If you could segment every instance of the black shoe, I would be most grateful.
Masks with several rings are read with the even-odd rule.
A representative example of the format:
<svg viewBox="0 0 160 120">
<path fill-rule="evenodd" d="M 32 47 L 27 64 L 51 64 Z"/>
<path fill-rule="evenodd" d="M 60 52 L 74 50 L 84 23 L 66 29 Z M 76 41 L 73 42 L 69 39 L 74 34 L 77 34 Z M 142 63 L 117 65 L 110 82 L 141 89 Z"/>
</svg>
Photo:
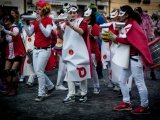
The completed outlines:
<svg viewBox="0 0 160 120">
<path fill-rule="evenodd" d="M 45 98 L 45 96 L 39 96 L 33 100 L 37 101 L 35 102 L 40 102 L 44 100 Z"/>
<path fill-rule="evenodd" d="M 66 97 L 63 101 L 63 103 L 71 103 L 75 102 L 75 96 L 68 96 L 70 97 Z"/>
<path fill-rule="evenodd" d="M 53 89 L 48 90 L 46 94 L 50 95 L 55 89 L 55 87 L 51 88 Z"/>
<path fill-rule="evenodd" d="M 79 98 L 79 102 L 86 102 L 87 100 L 87 95 L 84 95 Z"/>
<path fill-rule="evenodd" d="M 123 96 L 121 91 L 119 91 L 118 97 L 123 97 Z"/>
</svg>

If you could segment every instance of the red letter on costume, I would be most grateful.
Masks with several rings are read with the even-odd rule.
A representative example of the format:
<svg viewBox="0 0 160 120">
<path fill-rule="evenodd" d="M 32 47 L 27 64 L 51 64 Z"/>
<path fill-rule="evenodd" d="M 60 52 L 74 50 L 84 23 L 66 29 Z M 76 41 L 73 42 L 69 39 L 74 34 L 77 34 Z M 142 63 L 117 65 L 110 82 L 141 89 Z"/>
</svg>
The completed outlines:
<svg viewBox="0 0 160 120">
<path fill-rule="evenodd" d="M 86 76 L 86 72 L 87 73 L 85 68 L 83 67 L 79 67 L 81 68 L 77 68 L 80 78 L 82 78 Z"/>
</svg>

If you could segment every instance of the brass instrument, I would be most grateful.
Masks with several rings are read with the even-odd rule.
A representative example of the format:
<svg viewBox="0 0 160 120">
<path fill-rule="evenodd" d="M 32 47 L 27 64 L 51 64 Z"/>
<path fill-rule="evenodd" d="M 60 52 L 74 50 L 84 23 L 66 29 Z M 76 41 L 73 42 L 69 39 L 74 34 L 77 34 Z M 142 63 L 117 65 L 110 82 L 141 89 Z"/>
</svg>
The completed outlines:
<svg viewBox="0 0 160 120">
<path fill-rule="evenodd" d="M 51 19 L 54 21 L 63 21 L 69 18 L 66 16 L 63 17 L 55 17 Z"/>
<path fill-rule="evenodd" d="M 124 27 L 125 25 L 125 23 L 123 22 L 112 22 L 116 24 L 114 25 L 117 27 Z M 105 23 L 100 25 L 101 28 L 107 28 L 113 23 L 111 22 L 107 23 Z"/>
<path fill-rule="evenodd" d="M 22 15 L 21 17 L 26 20 L 35 20 L 37 18 L 36 14 L 31 14 L 33 15 Z"/>
</svg>

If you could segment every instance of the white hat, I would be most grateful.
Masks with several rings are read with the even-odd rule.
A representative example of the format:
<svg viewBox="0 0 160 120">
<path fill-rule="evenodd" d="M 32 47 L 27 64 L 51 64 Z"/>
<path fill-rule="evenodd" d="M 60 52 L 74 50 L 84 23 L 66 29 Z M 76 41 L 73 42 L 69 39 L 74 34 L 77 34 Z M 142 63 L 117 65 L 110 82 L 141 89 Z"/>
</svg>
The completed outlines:
<svg viewBox="0 0 160 120">
<path fill-rule="evenodd" d="M 92 11 L 92 9 L 88 8 L 87 11 L 84 12 L 84 16 L 86 16 L 86 17 L 91 15 Z"/>
<path fill-rule="evenodd" d="M 119 12 L 118 9 L 113 10 L 110 14 L 110 18 L 114 18 L 118 16 Z"/>
</svg>

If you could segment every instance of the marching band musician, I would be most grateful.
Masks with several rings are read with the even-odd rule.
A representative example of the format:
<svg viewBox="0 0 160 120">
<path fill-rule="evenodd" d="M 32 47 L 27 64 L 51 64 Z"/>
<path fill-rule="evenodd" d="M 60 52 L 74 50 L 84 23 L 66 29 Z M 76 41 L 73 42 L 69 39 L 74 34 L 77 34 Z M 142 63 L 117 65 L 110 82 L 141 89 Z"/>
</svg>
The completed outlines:
<svg viewBox="0 0 160 120">
<path fill-rule="evenodd" d="M 86 22 L 82 18 L 78 16 L 78 7 L 73 5 L 71 5 L 68 11 L 69 21 L 68 19 L 64 22 L 66 22 L 66 27 L 64 33 L 63 40 L 63 44 L 62 55 L 63 61 L 66 65 L 67 69 L 67 72 L 64 80 L 68 82 L 68 93 L 67 97 L 63 100 L 63 103 L 66 103 L 75 102 L 75 82 L 78 81 L 80 82 L 81 96 L 79 100 L 81 102 L 85 102 L 87 99 L 87 79 L 91 77 L 90 74 L 90 64 L 89 53 L 87 47 L 87 39 L 88 31 L 87 33 L 88 27 L 88 26 Z"/>
<path fill-rule="evenodd" d="M 33 24 L 31 25 L 30 32 L 27 27 L 28 26 L 24 26 L 26 32 L 28 36 L 30 36 L 34 33 L 35 33 L 35 37 L 33 53 L 33 66 L 38 79 L 39 88 L 38 89 L 38 97 L 34 99 L 37 102 L 43 101 L 53 90 L 54 89 L 54 85 L 50 80 L 46 74 L 44 73 L 45 69 L 46 66 L 51 53 L 51 40 L 50 36 L 52 29 L 52 18 L 49 17 L 50 10 L 50 6 L 46 1 L 42 0 L 36 2 L 37 9 L 36 14 L 37 12 L 37 19 L 33 21 Z M 47 92 L 46 90 L 47 88 Z"/>
<path fill-rule="evenodd" d="M 145 84 L 144 77 L 143 66 L 143 62 L 144 64 L 148 63 L 151 64 L 153 63 L 149 50 L 147 43 L 147 39 L 139 24 L 141 23 L 141 20 L 139 15 L 133 11 L 133 10 L 129 5 L 125 5 L 120 7 L 120 11 L 119 15 L 120 19 L 121 22 L 125 22 L 125 26 L 120 31 L 118 36 L 112 33 L 110 33 L 109 38 L 113 41 L 124 44 L 124 45 L 121 46 L 127 45 L 126 46 L 122 48 L 125 53 L 126 51 L 125 56 L 123 52 L 123 58 L 121 57 L 118 58 L 118 62 L 123 60 L 125 67 L 121 71 L 121 73 L 119 77 L 119 82 L 121 90 L 123 97 L 123 102 L 122 102 L 113 108 L 117 111 L 128 110 L 132 110 L 131 113 L 134 114 L 147 114 L 150 112 L 149 109 L 148 92 Z M 131 104 L 130 100 L 129 89 L 126 83 L 128 79 L 128 77 L 132 74 L 133 77 L 135 81 L 136 86 L 137 86 L 140 97 L 140 99 L 141 105 L 139 106 L 133 110 Z M 123 47 L 119 46 L 117 46 L 121 48 Z"/>
<path fill-rule="evenodd" d="M 118 80 L 120 73 L 120 72 L 122 68 L 121 66 L 115 64 L 112 60 L 113 57 L 116 53 L 116 49 L 117 51 L 118 44 L 114 42 L 112 42 L 110 46 L 110 56 L 111 62 L 110 60 L 111 67 L 110 65 L 111 69 L 108 71 L 110 71 L 109 73 L 110 77 L 109 77 L 111 80 L 114 86 L 113 91 L 119 91 L 119 97 L 122 96 L 120 89 Z M 117 35 L 118 35 L 118 31 L 124 26 L 120 26 L 117 24 L 122 22 L 119 22 L 119 18 L 118 13 L 119 15 L 119 9 L 115 9 L 111 12 L 110 16 L 111 20 L 109 30 L 110 30 Z M 129 89 L 130 90 L 131 90 L 132 80 L 132 76 L 130 76 L 129 79 L 126 84 L 128 85 Z"/>
</svg>

